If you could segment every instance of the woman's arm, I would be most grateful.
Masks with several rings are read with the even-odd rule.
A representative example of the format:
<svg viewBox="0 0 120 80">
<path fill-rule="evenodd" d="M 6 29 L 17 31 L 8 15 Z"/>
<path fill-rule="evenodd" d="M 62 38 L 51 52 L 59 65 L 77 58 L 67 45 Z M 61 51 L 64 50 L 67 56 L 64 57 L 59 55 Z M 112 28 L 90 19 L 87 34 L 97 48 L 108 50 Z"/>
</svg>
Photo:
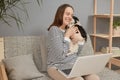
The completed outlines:
<svg viewBox="0 0 120 80">
<path fill-rule="evenodd" d="M 64 34 L 58 27 L 54 26 L 50 29 L 50 30 L 48 34 L 48 60 L 56 62 L 59 61 L 63 61 L 61 60 L 65 59 L 67 52 L 68 54 L 69 46 L 69 42 L 65 40 L 64 39 Z"/>
</svg>

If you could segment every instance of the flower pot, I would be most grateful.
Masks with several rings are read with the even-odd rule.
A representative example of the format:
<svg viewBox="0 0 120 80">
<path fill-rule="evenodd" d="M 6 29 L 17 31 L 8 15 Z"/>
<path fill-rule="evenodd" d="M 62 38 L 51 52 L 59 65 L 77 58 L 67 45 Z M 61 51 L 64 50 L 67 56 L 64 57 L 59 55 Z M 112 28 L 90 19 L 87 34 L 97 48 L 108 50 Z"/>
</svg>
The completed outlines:
<svg viewBox="0 0 120 80">
<path fill-rule="evenodd" d="M 120 36 L 120 26 L 118 27 L 117 27 L 113 29 L 113 36 Z"/>
</svg>

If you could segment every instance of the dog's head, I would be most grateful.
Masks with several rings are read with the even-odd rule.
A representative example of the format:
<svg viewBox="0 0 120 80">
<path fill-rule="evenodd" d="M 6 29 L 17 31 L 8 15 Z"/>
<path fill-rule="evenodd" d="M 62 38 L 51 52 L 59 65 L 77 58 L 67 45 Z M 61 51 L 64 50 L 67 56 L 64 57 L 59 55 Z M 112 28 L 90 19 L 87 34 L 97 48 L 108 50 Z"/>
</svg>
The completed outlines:
<svg viewBox="0 0 120 80">
<path fill-rule="evenodd" d="M 71 22 L 69 23 L 67 27 L 69 28 L 75 26 L 73 25 L 78 25 L 76 24 L 80 25 L 79 19 L 75 16 L 73 16 L 73 18 Z"/>
<path fill-rule="evenodd" d="M 82 36 L 85 40 L 86 42 L 87 40 L 87 34 L 83 27 L 81 25 L 79 19 L 75 16 L 73 16 L 73 18 L 71 22 L 70 23 L 67 28 L 74 27 L 78 27 L 79 30 Z"/>
</svg>

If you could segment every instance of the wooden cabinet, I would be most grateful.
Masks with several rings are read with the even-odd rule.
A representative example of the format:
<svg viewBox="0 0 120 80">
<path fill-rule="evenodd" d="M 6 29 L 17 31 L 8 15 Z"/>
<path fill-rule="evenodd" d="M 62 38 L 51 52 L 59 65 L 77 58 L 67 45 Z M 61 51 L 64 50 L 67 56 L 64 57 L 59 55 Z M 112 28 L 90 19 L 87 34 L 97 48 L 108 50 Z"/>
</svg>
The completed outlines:
<svg viewBox="0 0 120 80">
<path fill-rule="evenodd" d="M 97 13 L 97 5 L 98 3 L 99 5 L 98 0 L 94 0 L 94 12 L 93 19 L 94 17 L 93 21 L 94 19 L 93 24 L 93 34 L 90 35 L 93 37 L 93 46 L 95 53 L 96 51 L 96 38 L 98 38 L 98 37 L 103 39 L 107 39 L 108 41 L 108 45 L 109 49 L 108 53 L 112 53 L 112 50 L 113 38 L 119 38 L 120 38 L 120 37 L 120 35 L 115 36 L 114 37 L 112 33 L 113 29 L 113 23 L 114 17 L 120 17 L 120 14 L 114 14 L 114 0 L 110 0 L 110 13 L 108 14 L 104 13 L 106 14 L 101 14 Z M 97 29 L 96 31 L 97 27 L 97 18 L 100 18 L 109 19 L 109 26 L 106 26 L 109 28 L 108 32 L 109 30 L 108 34 L 97 33 Z M 111 68 L 111 64 L 113 64 L 117 66 L 120 66 L 120 60 L 119 60 L 114 57 L 120 57 L 120 52 L 119 55 L 113 55 L 113 56 L 110 61 L 109 64 L 109 68 Z M 119 39 L 119 43 L 120 41 L 120 39 Z"/>
</svg>

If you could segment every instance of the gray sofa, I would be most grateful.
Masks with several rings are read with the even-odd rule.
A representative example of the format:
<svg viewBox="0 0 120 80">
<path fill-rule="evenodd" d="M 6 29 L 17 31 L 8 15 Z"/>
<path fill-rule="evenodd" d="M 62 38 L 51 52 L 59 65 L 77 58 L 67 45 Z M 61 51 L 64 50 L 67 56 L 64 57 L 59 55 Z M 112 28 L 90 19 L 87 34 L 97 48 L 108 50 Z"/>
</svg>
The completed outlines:
<svg viewBox="0 0 120 80">
<path fill-rule="evenodd" d="M 14 36 L 10 37 L 4 37 L 4 48 L 5 60 L 4 58 L 0 65 L 1 71 L 1 76 L 2 76 L 0 80 L 7 80 L 9 77 L 9 80 L 51 80 L 47 74 L 46 69 L 47 65 L 46 64 L 47 54 L 46 45 L 47 40 L 45 36 Z M 104 70 L 97 74 L 100 76 L 101 80 L 120 80 L 120 74 L 117 73 L 107 68 L 104 69 Z M 88 35 L 88 39 L 83 48 L 80 55 L 78 56 L 93 55 L 93 51 L 90 38 Z M 4 69 L 5 67 L 5 71 Z"/>
</svg>

